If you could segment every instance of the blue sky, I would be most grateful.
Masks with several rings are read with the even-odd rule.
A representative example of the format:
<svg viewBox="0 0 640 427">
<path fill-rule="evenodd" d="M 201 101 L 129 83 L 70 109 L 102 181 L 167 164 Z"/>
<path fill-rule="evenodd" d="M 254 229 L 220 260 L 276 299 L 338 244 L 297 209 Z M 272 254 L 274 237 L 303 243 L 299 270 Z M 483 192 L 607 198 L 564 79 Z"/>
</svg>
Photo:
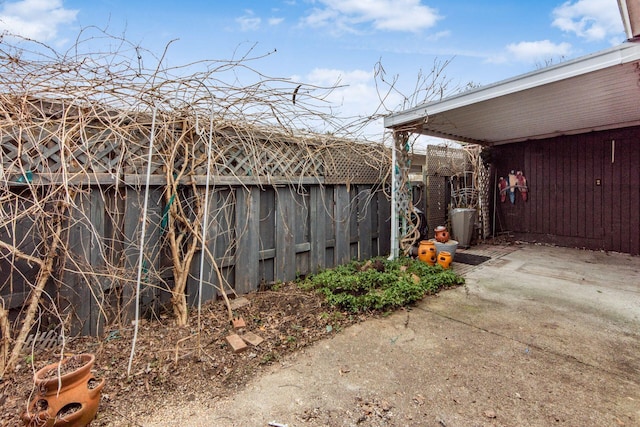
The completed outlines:
<svg viewBox="0 0 640 427">
<path fill-rule="evenodd" d="M 368 115 L 377 103 L 374 75 L 376 64 L 381 62 L 388 80 L 398 77 L 396 87 L 405 95 L 411 94 L 420 72 L 428 74 L 436 61 L 449 63 L 442 73 L 450 83 L 447 90 L 449 95 L 468 83 L 487 84 L 534 70 L 550 62 L 554 63 L 595 52 L 623 42 L 625 37 L 616 0 L 523 1 L 433 0 L 310 0 L 238 1 L 188 0 L 177 1 L 93 0 L 0 0 L 0 29 L 36 39 L 63 51 L 72 45 L 80 29 L 92 26 L 103 28 L 159 55 L 171 40 L 166 59 L 170 67 L 207 59 L 229 59 L 253 47 L 253 55 L 270 54 L 251 65 L 261 72 L 274 77 L 288 77 L 311 84 L 332 85 L 338 82 L 346 86 L 332 94 L 331 100 L 346 114 Z"/>
</svg>

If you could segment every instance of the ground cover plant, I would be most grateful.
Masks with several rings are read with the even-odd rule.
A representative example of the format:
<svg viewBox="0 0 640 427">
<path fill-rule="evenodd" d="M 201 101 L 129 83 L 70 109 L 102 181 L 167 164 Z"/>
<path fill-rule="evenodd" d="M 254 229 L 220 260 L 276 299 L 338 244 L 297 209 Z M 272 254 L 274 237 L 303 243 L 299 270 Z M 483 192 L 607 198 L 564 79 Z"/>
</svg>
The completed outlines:
<svg viewBox="0 0 640 427">
<path fill-rule="evenodd" d="M 415 302 L 427 295 L 436 293 L 439 289 L 464 284 L 464 279 L 450 270 L 446 270 L 439 266 L 431 266 L 421 261 L 405 257 L 392 260 L 377 258 L 365 262 L 353 261 L 347 264 L 323 271 L 304 279 L 299 285 L 304 289 L 315 289 L 324 296 L 329 304 L 340 307 L 351 312 L 361 312 L 375 310 L 389 310 L 404 306 Z"/>
</svg>

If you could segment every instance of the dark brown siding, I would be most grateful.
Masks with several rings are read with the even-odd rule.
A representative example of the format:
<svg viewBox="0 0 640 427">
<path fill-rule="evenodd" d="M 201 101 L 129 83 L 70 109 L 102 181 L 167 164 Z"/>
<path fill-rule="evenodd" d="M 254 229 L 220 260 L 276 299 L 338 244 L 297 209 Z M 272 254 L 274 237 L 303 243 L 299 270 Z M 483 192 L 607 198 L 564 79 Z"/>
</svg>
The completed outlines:
<svg viewBox="0 0 640 427">
<path fill-rule="evenodd" d="M 497 177 L 502 176 L 506 178 L 510 170 L 522 170 L 528 181 L 529 191 L 528 201 L 524 202 L 517 192 L 515 204 L 511 204 L 508 199 L 503 203 L 497 198 L 496 219 L 496 232 L 508 232 L 525 241 L 555 243 L 560 245 L 610 250 L 640 255 L 640 126 L 618 130 L 599 132 L 498 146 L 493 148 Z"/>
</svg>

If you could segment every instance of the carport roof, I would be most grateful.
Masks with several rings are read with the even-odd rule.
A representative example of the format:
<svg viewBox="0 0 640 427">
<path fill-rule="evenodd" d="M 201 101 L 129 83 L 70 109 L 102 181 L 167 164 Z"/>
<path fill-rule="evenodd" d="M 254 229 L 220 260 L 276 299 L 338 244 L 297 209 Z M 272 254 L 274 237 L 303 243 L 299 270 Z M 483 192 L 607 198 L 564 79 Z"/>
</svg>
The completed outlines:
<svg viewBox="0 0 640 427">
<path fill-rule="evenodd" d="M 626 42 L 619 46 L 458 94 L 436 102 L 431 102 L 387 116 L 384 121 L 384 127 L 464 142 L 493 145 L 630 126 L 640 125 L 640 43 Z"/>
</svg>

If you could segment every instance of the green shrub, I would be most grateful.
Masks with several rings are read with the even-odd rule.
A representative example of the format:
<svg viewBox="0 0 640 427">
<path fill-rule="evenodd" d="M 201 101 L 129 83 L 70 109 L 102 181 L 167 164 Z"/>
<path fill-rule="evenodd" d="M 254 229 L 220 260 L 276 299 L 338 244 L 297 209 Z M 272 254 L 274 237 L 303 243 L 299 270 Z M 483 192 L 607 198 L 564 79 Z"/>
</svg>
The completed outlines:
<svg viewBox="0 0 640 427">
<path fill-rule="evenodd" d="M 313 289 L 323 294 L 329 304 L 354 312 L 374 310 L 388 310 L 407 305 L 419 300 L 428 294 L 435 294 L 440 288 L 464 284 L 464 279 L 449 270 L 445 270 L 439 266 L 430 266 L 420 261 L 409 258 L 400 258 L 390 261 L 385 258 L 375 258 L 365 262 L 353 261 L 349 263 L 308 277 L 298 283 L 303 289 Z"/>
</svg>

